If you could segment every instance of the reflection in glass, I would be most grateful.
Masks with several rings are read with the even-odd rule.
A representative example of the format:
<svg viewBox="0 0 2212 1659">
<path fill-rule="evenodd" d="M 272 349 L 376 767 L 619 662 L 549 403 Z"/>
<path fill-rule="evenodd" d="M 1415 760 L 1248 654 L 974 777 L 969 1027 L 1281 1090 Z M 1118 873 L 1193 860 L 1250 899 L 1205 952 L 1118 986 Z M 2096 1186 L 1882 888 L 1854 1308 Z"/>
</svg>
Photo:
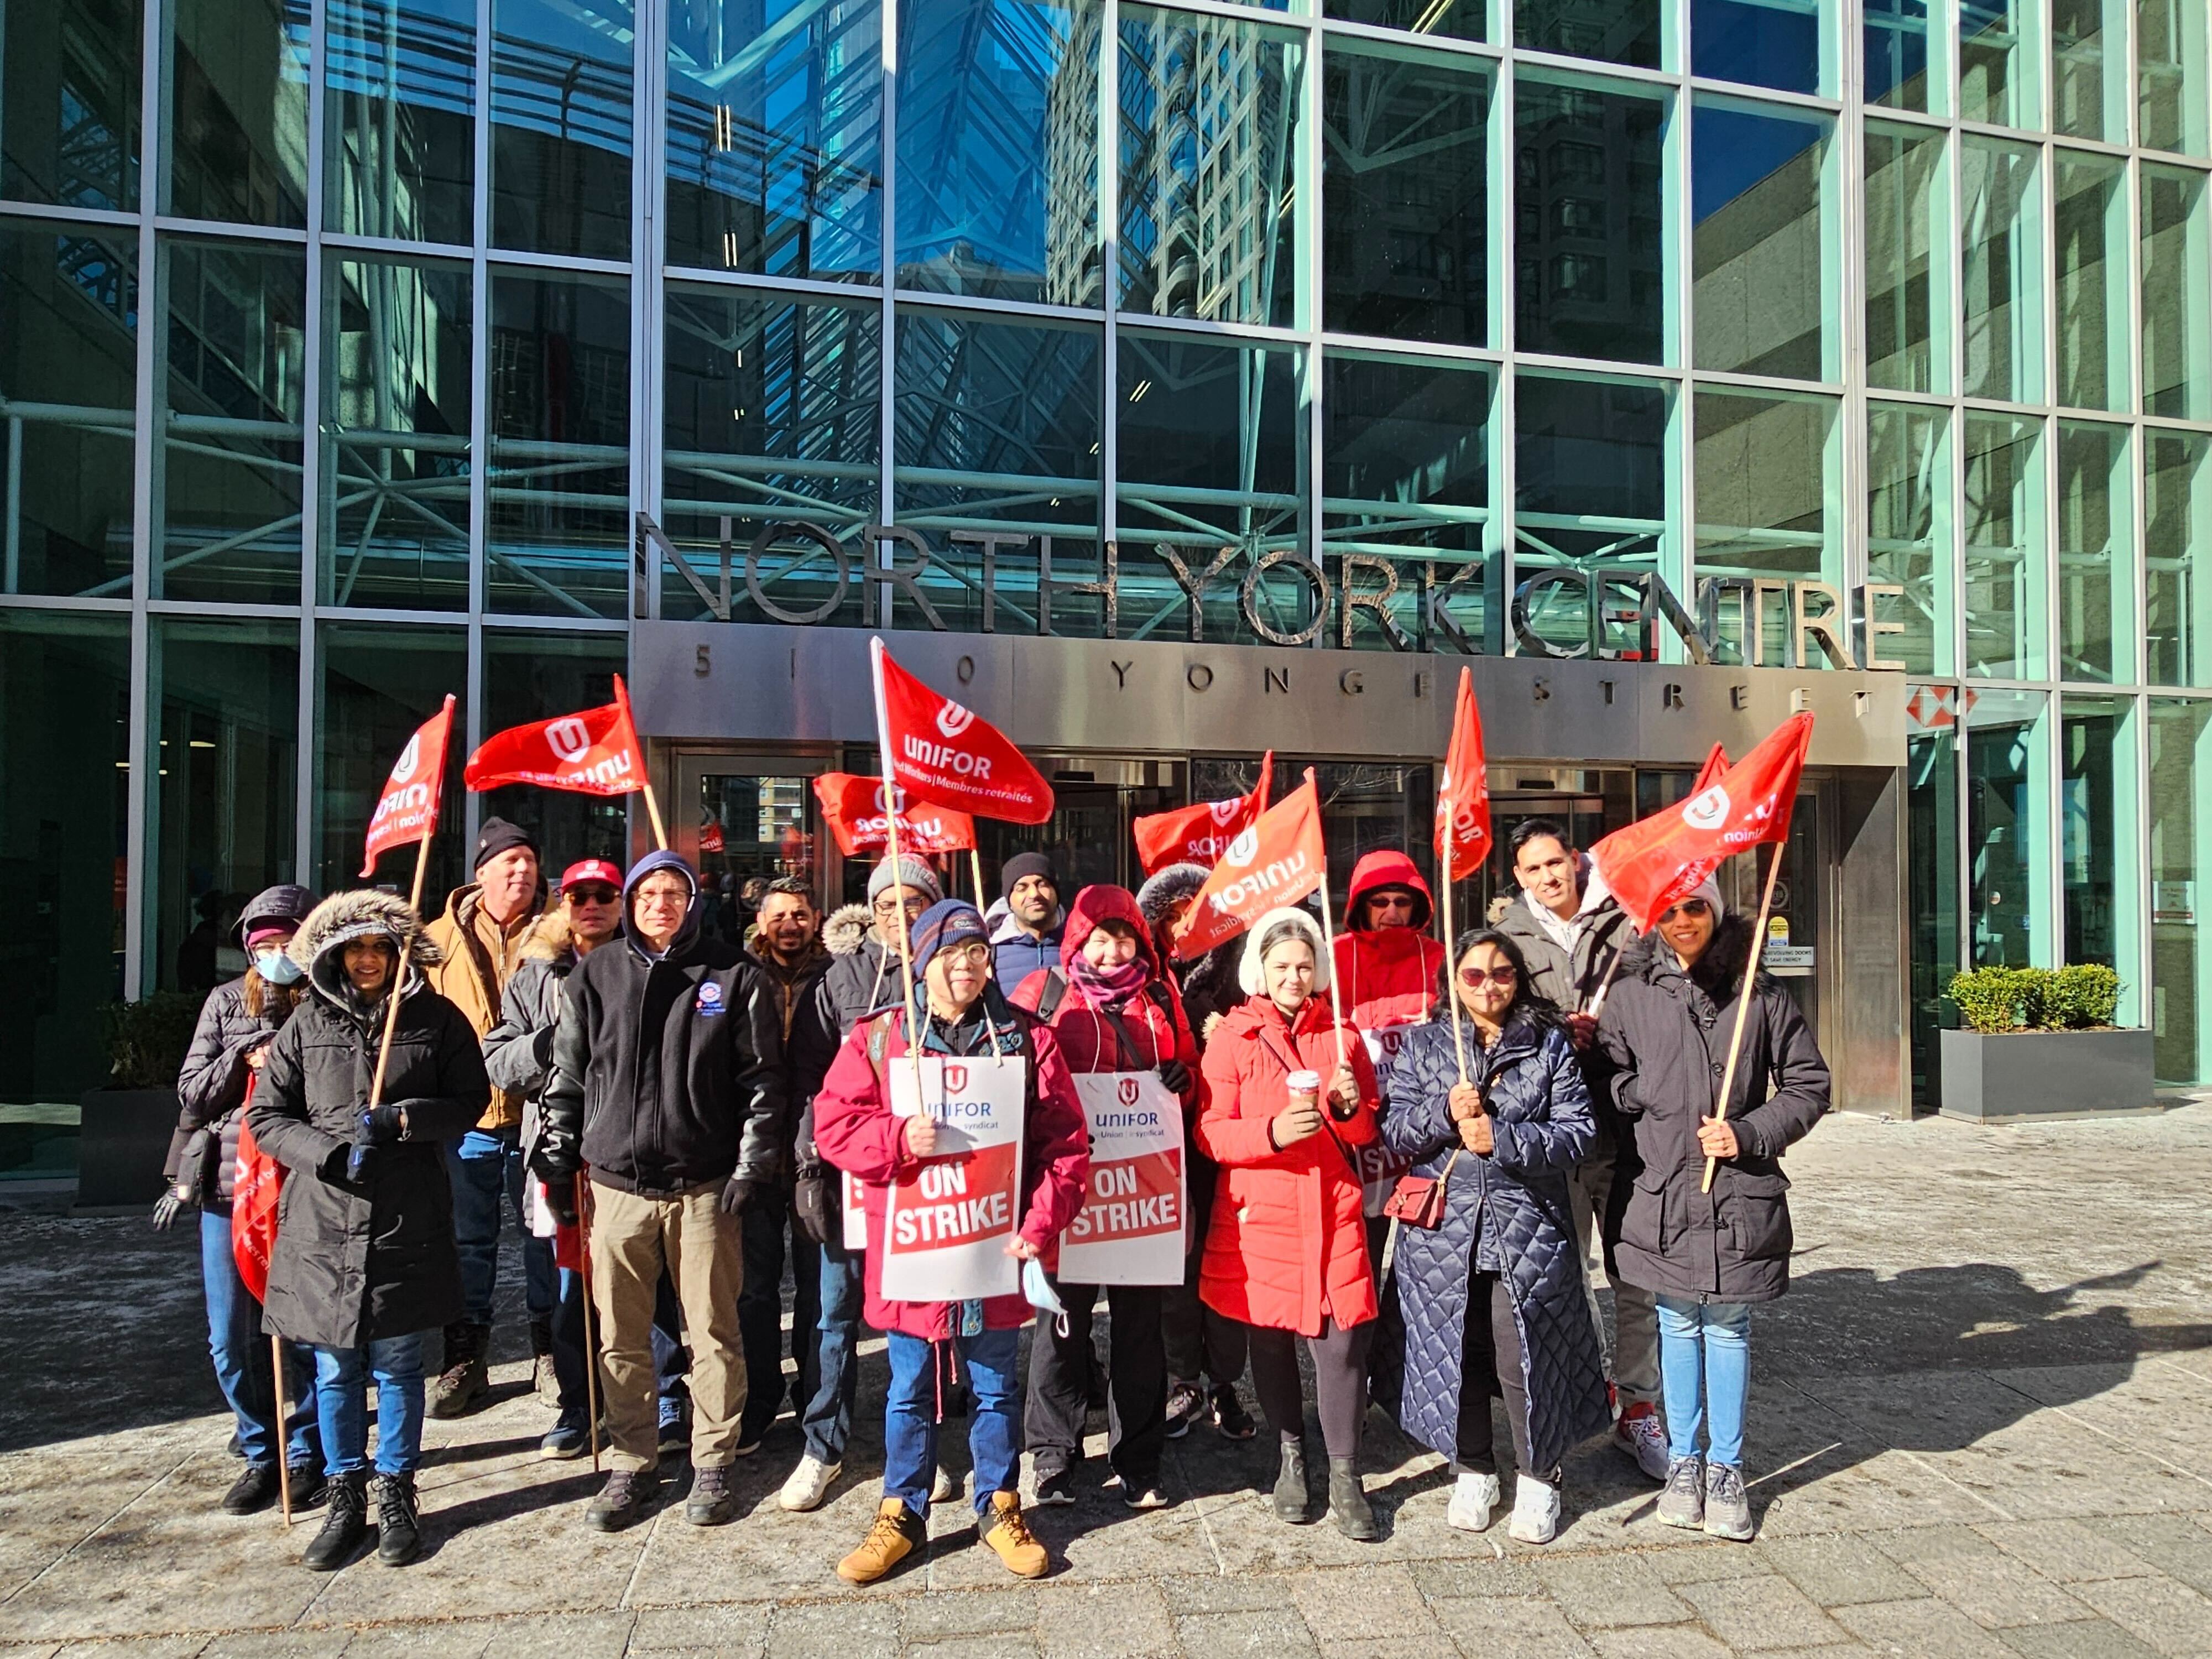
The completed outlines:
<svg viewBox="0 0 2212 1659">
<path fill-rule="evenodd" d="M 1875 654 L 1905 663 L 1909 672 L 1930 675 L 1951 673 L 1958 599 L 1954 543 L 1947 414 L 1916 406 L 1874 404 L 1868 411 L 1868 574 L 1870 582 L 1898 584 L 1905 592 L 1875 609 L 1876 620 L 1903 623 L 1903 633 L 1878 636 Z"/>
<path fill-rule="evenodd" d="M 876 516 L 879 494 L 879 307 L 812 301 L 728 288 L 671 287 L 668 295 L 665 428 L 664 523 L 668 535 L 719 600 L 720 559 L 726 544 L 735 565 L 729 597 L 733 617 L 761 622 L 838 606 L 825 619 L 857 626 L 863 619 L 863 586 L 852 580 L 839 606 L 836 561 L 817 540 L 791 532 L 779 535 L 757 562 L 765 611 L 753 600 L 743 562 L 756 538 L 771 523 L 803 520 L 838 538 L 854 568 L 866 555 L 859 531 Z M 662 614 L 670 618 L 702 618 L 710 609 L 672 566 L 660 573 Z"/>
<path fill-rule="evenodd" d="M 2039 277 L 2040 239 L 2033 177 L 2035 152 L 2028 147 L 1967 137 L 1960 141 L 1964 356 L 1963 391 L 1966 396 L 2032 403 L 2041 396 L 2039 307 L 2043 284 Z"/>
<path fill-rule="evenodd" d="M 488 397 L 489 434 L 486 573 L 489 608 L 544 614 L 617 617 L 626 614 L 629 328 L 627 283 L 620 278 L 537 276 L 496 271 L 492 278 Z"/>
<path fill-rule="evenodd" d="M 1959 112 L 1963 118 L 2029 129 L 2039 125 L 2039 98 L 2035 78 L 2039 36 L 2033 11 L 2037 0 L 1959 0 Z"/>
<path fill-rule="evenodd" d="M 1075 305 L 1100 301 L 1097 224 L 1097 55 L 1103 14 L 1094 0 L 1067 6 L 1032 0 L 911 0 L 902 15 L 897 232 L 898 283 L 902 287 Z M 1260 112 L 1241 106 L 1257 88 L 1249 73 L 1223 76 L 1228 118 L 1249 119 Z M 1208 158 L 1200 163 L 1200 189 L 1230 182 L 1208 174 Z M 1221 74 L 1223 66 L 1209 59 L 1201 68 Z M 1208 200 L 1200 210 L 1218 210 L 1223 204 Z"/>
<path fill-rule="evenodd" d="M 1937 1037 L 1942 1000 L 1952 976 L 1964 967 L 1960 951 L 1958 745 L 1954 730 L 1910 733 L 1907 744 L 1907 866 L 1911 908 L 1911 1019 L 1914 1103 L 1937 1104 Z"/>
<path fill-rule="evenodd" d="M 2141 945 L 2141 913 L 2137 894 L 2141 828 L 2137 821 L 2133 698 L 2069 696 L 2061 700 L 2061 855 L 2064 936 L 2058 951 L 2063 962 L 2100 963 L 2119 970 L 2122 994 L 2116 1023 L 2129 1026 L 2140 1021 L 2136 967 Z"/>
<path fill-rule="evenodd" d="M 2054 222 L 2057 402 L 2067 406 L 2118 410 L 2129 406 L 2129 357 L 2126 341 L 2126 210 L 2123 161 L 2085 155 L 2059 149 Z"/>
<path fill-rule="evenodd" d="M 2127 63 L 2124 46 L 2126 0 L 2050 0 L 2053 130 L 2063 134 L 2117 143 L 2126 143 Z"/>
<path fill-rule="evenodd" d="M 47 221 L 0 220 L 0 593 L 129 593 L 132 567 L 132 481 L 137 307 L 135 232 Z"/>
<path fill-rule="evenodd" d="M 1948 351 L 1935 344 L 1939 319 L 1948 334 L 1945 308 L 1936 302 L 1948 207 L 1942 167 L 1942 137 L 1919 130 L 1869 122 L 1864 137 L 1867 375 L 1871 386 L 1927 393 L 1948 388 Z"/>
<path fill-rule="evenodd" d="M 1516 378 L 1515 634 L 1525 629 L 1554 650 L 1578 655 L 1587 649 L 1589 608 L 1582 579 L 1543 578 L 1547 567 L 1648 571 L 1658 569 L 1666 538 L 1669 392 L 1660 386 L 1522 374 Z M 1641 649 L 1632 624 L 1607 639 L 1611 649 Z"/>
<path fill-rule="evenodd" d="M 161 516 L 156 529 L 153 597 L 297 604 L 300 593 L 305 284 L 304 250 L 171 240 L 164 242 L 168 318 L 162 400 L 166 439 L 155 458 Z"/>
<path fill-rule="evenodd" d="M 690 0 L 671 8 L 665 158 L 668 262 L 796 277 L 874 279 L 880 270 L 882 63 L 880 0 Z"/>
<path fill-rule="evenodd" d="M 166 0 L 173 61 L 166 117 L 169 152 L 165 210 L 177 216 L 298 228 L 306 225 L 308 0 Z"/>
<path fill-rule="evenodd" d="M 492 0 L 493 64 L 491 90 L 491 234 L 496 246 L 621 259 L 629 253 L 634 7 L 631 0 Z"/>
<path fill-rule="evenodd" d="M 448 753 L 439 821 L 447 826 L 461 823 L 465 801 L 459 751 L 468 724 L 466 638 L 462 628 L 322 623 L 317 641 L 320 682 L 313 763 L 313 870 L 305 880 L 324 892 L 357 886 L 368 817 L 396 757 L 421 723 L 436 712 L 447 694 L 455 696 L 453 748 Z M 459 833 L 441 833 L 431 841 L 425 885 L 426 909 L 466 878 L 466 843 Z M 385 884 L 410 881 L 416 853 L 412 847 L 386 854 L 377 876 Z"/>
<path fill-rule="evenodd" d="M 270 884 L 295 880 L 300 631 L 297 622 L 206 622 L 155 617 L 149 642 L 149 673 L 158 710 L 158 774 L 149 796 L 147 841 L 155 857 L 148 887 L 157 988 L 202 993 L 244 971 L 246 963 L 233 928 L 243 905 Z"/>
<path fill-rule="evenodd" d="M 405 240 L 467 243 L 473 239 L 475 0 L 329 0 L 325 88 L 325 228 L 345 233 Z"/>
<path fill-rule="evenodd" d="M 1488 339 L 1486 133 L 1491 89 L 1490 74 L 1444 62 L 1409 60 L 1332 44 L 1324 58 L 1324 316 L 1328 330 L 1480 346 Z M 1600 215 L 1600 234 L 1605 203 L 1589 203 Z"/>
<path fill-rule="evenodd" d="M 1384 558 L 1396 562 L 1400 585 L 1387 606 L 1404 636 L 1425 648 L 1449 648 L 1449 639 L 1427 640 L 1422 586 L 1410 560 L 1428 557 L 1437 586 L 1450 585 L 1437 605 L 1478 647 L 1486 639 L 1490 607 L 1481 562 L 1490 522 L 1488 455 L 1493 372 L 1486 366 L 1387 358 L 1331 351 L 1324 356 L 1322 456 L 1323 548 L 1340 584 L 1344 556 Z M 1380 645 L 1386 641 L 1371 613 L 1361 612 L 1354 629 L 1354 645 Z M 1378 572 L 1363 571 L 1356 586 L 1370 591 L 1388 585 Z"/>
<path fill-rule="evenodd" d="M 1086 324 L 1018 324 L 902 308 L 897 319 L 894 441 L 896 520 L 919 530 L 940 553 L 921 586 L 954 629 L 975 632 L 983 623 L 981 550 L 949 541 L 957 532 L 994 532 L 1015 538 L 997 549 L 993 629 L 1038 632 L 1040 538 L 1050 537 L 1054 575 L 1064 580 L 1095 580 L 1100 531 L 1100 421 L 1103 329 Z M 1053 632 L 1097 638 L 1100 600 L 1070 597 L 1054 606 Z M 892 625 L 918 622 L 902 595 L 892 613 Z M 1163 601 L 1174 591 L 1162 570 L 1158 584 Z M 903 564 L 906 550 L 893 544 L 888 550 Z"/>
<path fill-rule="evenodd" d="M 1865 0 L 1863 7 L 1863 52 L 1864 96 L 1869 104 L 1923 112 L 1944 113 L 1942 87 L 1929 74 L 1929 9 L 1927 0 Z"/>
<path fill-rule="evenodd" d="M 1477 41 L 1485 40 L 1486 0 L 1323 0 L 1322 10 L 1326 16 L 1428 35 Z M 1287 9 L 1287 0 L 1267 0 L 1272 9 Z"/>
<path fill-rule="evenodd" d="M 2109 683 L 2133 681 L 2133 539 L 2130 533 L 2132 466 L 2124 428 L 2063 422 L 2058 426 L 2057 524 L 2058 556 L 2059 678 Z"/>
<path fill-rule="evenodd" d="M 1966 671 L 1970 675 L 2003 679 L 2040 678 L 2045 669 L 2045 564 L 2041 526 L 2045 496 L 2038 422 L 1969 414 L 1965 423 L 1965 606 L 1966 629 Z"/>
<path fill-rule="evenodd" d="M 2051 927 L 2046 882 L 2052 862 L 2047 695 L 2039 691 L 1984 690 L 1966 714 L 1968 775 L 1968 847 L 1973 966 L 2055 966 L 2058 943 Z"/>
<path fill-rule="evenodd" d="M 545 718 L 548 713 L 603 706 L 613 701 L 612 676 L 627 672 L 628 642 L 621 632 L 536 633 L 490 627 L 483 634 L 484 731 L 490 732 Z M 623 866 L 628 860 L 627 805 L 634 797 L 602 797 L 522 786 L 486 791 L 479 805 L 483 817 L 499 816 L 531 831 L 549 858 L 567 861 L 597 856 Z"/>
<path fill-rule="evenodd" d="M 2212 702 L 2154 697 L 2150 702 L 2147 779 L 2152 973 L 2149 1020 L 2154 1034 L 2155 1073 L 2160 1080 L 2192 1085 L 2212 1071 L 2207 1038 L 2212 1038 L 2212 933 L 2200 908 L 2212 897 Z"/>
<path fill-rule="evenodd" d="M 2146 678 L 2152 684 L 2212 686 L 2212 437 L 2152 428 L 2144 433 L 2146 475 L 2144 483 L 2148 616 Z"/>
<path fill-rule="evenodd" d="M 2208 97 L 2206 81 L 2207 9 L 2197 0 L 2136 0 L 2136 47 L 2137 70 L 2138 142 L 2145 147 L 2200 155 L 2207 154 Z"/>
<path fill-rule="evenodd" d="M 2212 413 L 2212 319 L 2204 302 L 2212 290 L 2212 233 L 2208 233 L 2206 175 L 2197 171 L 2145 166 L 2141 172 L 2142 362 L 2144 412 L 2202 421 Z"/>
<path fill-rule="evenodd" d="M 1817 380 L 1832 378 L 1823 319 L 1836 309 L 1821 179 L 1830 128 L 1825 120 L 1781 119 L 1700 100 L 1696 107 L 1692 143 L 1695 357 L 1698 368 Z"/>
<path fill-rule="evenodd" d="M 333 259 L 323 289 L 328 353 L 321 373 L 324 399 L 319 589 L 322 604 L 463 611 L 468 606 L 471 387 L 470 277 L 466 268 L 425 263 Z"/>
<path fill-rule="evenodd" d="M 140 0 L 39 0 L 39 3 L 0 7 L 0 197 L 65 206 L 129 211 L 137 206 L 142 25 Z"/>
<path fill-rule="evenodd" d="M 1516 46 L 1651 69 L 1661 67 L 1662 0 L 1501 0 L 1512 9 Z"/>
<path fill-rule="evenodd" d="M 1516 84 L 1514 106 L 1517 269 L 1515 274 L 1517 339 L 1523 350 L 1643 362 L 1661 362 L 1666 348 L 1662 213 L 1662 105 L 1652 100 L 1547 83 L 1524 76 Z"/>
<path fill-rule="evenodd" d="M 1795 632 L 1781 595 L 1768 595 L 1762 605 L 1749 584 L 1808 580 L 1841 583 L 1840 514 L 1827 511 L 1838 462 L 1835 436 L 1837 405 L 1832 399 L 1750 396 L 1699 390 L 1695 398 L 1696 569 L 1699 583 L 1716 579 L 1734 591 L 1735 603 L 1722 602 L 1717 611 L 1720 635 L 1742 662 L 1793 665 Z"/>
<path fill-rule="evenodd" d="M 1296 231 L 1303 208 L 1292 186 L 1300 144 L 1298 91 L 1304 49 L 1298 40 L 1232 19 L 1127 6 L 1121 13 L 1120 299 L 1124 310 L 1226 321 L 1291 325 L 1298 321 Z"/>
<path fill-rule="evenodd" d="M 1821 7 L 1802 0 L 1692 0 L 1690 21 L 1692 72 L 1698 76 L 1811 94 L 1821 91 Z"/>
</svg>

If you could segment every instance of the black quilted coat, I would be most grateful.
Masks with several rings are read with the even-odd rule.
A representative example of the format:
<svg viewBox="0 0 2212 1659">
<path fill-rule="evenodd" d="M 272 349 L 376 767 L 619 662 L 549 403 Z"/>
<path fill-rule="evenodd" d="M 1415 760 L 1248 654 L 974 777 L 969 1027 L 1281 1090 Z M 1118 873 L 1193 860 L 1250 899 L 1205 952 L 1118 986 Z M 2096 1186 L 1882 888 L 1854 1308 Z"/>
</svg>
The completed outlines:
<svg viewBox="0 0 2212 1659">
<path fill-rule="evenodd" d="M 1493 1048 L 1483 1051 L 1465 1027 L 1471 1078 L 1481 1087 L 1493 1122 L 1494 1151 L 1487 1158 L 1462 1154 L 1448 1178 L 1444 1221 L 1435 1230 L 1401 1227 L 1395 1254 L 1396 1296 L 1385 1302 L 1377 1389 L 1407 1433 L 1448 1457 L 1455 1457 L 1463 1369 L 1462 1348 L 1471 1279 L 1479 1263 L 1501 1271 L 1510 1289 L 1522 1346 L 1529 1411 L 1527 1437 L 1534 1470 L 1547 1470 L 1610 1421 L 1603 1367 L 1589 1310 L 1569 1206 L 1569 1175 L 1593 1145 L 1595 1130 L 1581 1068 L 1565 1033 L 1524 1004 L 1515 1010 Z M 1447 1102 L 1458 1077 L 1449 1015 L 1443 1011 L 1407 1035 L 1391 1068 L 1381 1133 L 1387 1146 L 1414 1159 L 1415 1174 L 1441 1175 L 1460 1141 Z"/>
</svg>

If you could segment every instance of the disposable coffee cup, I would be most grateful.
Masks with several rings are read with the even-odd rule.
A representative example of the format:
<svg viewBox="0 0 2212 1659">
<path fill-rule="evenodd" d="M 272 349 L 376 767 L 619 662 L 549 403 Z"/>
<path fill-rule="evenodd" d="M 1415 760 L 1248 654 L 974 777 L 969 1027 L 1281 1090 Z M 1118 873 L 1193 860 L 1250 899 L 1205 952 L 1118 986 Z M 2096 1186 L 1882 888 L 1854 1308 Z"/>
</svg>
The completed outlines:
<svg viewBox="0 0 2212 1659">
<path fill-rule="evenodd" d="M 1287 1080 L 1287 1091 L 1293 1101 L 1310 1104 L 1317 1097 L 1322 1085 L 1319 1073 L 1310 1070 L 1299 1070 L 1290 1074 Z"/>
</svg>

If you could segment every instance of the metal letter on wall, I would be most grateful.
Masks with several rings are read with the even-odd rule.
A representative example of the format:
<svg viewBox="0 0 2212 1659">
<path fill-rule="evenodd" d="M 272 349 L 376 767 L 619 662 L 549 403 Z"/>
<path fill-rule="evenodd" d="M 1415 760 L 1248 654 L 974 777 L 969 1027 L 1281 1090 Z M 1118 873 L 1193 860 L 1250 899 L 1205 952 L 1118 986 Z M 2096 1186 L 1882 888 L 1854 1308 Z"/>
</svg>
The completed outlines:
<svg viewBox="0 0 2212 1659">
<path fill-rule="evenodd" d="M 1346 554 L 1340 560 L 1340 647 L 1349 649 L 1352 647 L 1355 614 L 1362 610 L 1370 612 L 1395 651 L 1412 651 L 1414 647 L 1391 612 L 1390 603 L 1399 591 L 1400 581 L 1395 564 L 1388 560 L 1367 555 Z M 1357 584 L 1360 573 L 1379 573 L 1383 580 L 1380 589 L 1360 589 Z"/>
<path fill-rule="evenodd" d="M 1040 548 L 1037 580 L 1038 599 L 1038 634 L 1052 636 L 1053 598 L 1055 593 L 1091 593 L 1102 598 L 1103 637 L 1109 640 L 1118 639 L 1118 544 L 1110 539 L 1101 544 L 1100 579 L 1095 581 L 1063 581 L 1056 580 L 1053 571 L 1051 536 L 1039 537 Z"/>
<path fill-rule="evenodd" d="M 886 542 L 902 542 L 915 550 L 915 562 L 910 568 L 900 568 L 895 551 L 871 575 L 871 586 L 877 578 L 905 592 L 919 609 L 933 631 L 947 631 L 947 623 L 920 587 L 919 580 L 935 561 L 932 549 L 920 533 L 906 525 L 870 525 L 863 531 L 868 546 L 874 547 Z M 890 595 L 885 595 L 884 627 L 896 626 L 891 617 Z"/>
<path fill-rule="evenodd" d="M 797 625 L 812 624 L 828 619 L 844 602 L 849 588 L 850 571 L 848 556 L 841 543 L 823 526 L 804 520 L 769 521 L 757 535 L 746 554 L 744 565 L 746 592 L 754 605 L 774 621 Z M 761 577 L 760 560 L 780 533 L 787 530 L 812 541 L 830 554 L 836 573 L 836 585 L 830 598 L 810 611 L 788 611 L 768 599 Z M 796 564 L 782 573 L 788 575 Z"/>
<path fill-rule="evenodd" d="M 1192 642 L 1202 641 L 1204 592 L 1208 585 L 1235 560 L 1241 550 L 1235 544 L 1224 545 L 1200 574 L 1194 577 L 1171 543 L 1163 542 L 1156 544 L 1153 550 L 1166 563 L 1177 583 L 1188 596 L 1189 638 Z"/>
<path fill-rule="evenodd" d="M 1326 624 L 1332 599 L 1332 586 L 1326 574 L 1297 550 L 1279 548 L 1256 559 L 1240 586 L 1240 604 L 1247 627 L 1269 643 L 1283 646 L 1305 646 L 1317 640 Z M 1291 567 L 1310 584 L 1314 595 L 1314 608 L 1309 625 L 1293 635 L 1279 630 L 1260 615 L 1256 601 L 1258 586 L 1267 570 L 1279 564 Z"/>
</svg>

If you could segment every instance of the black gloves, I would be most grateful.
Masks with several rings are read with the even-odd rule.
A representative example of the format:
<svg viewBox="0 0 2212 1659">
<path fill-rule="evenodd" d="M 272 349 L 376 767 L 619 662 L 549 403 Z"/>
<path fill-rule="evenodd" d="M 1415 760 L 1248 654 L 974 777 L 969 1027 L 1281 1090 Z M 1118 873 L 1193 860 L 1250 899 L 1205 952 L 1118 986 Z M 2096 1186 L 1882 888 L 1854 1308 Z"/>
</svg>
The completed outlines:
<svg viewBox="0 0 2212 1659">
<path fill-rule="evenodd" d="M 575 1226 L 580 1218 L 577 1205 L 577 1183 L 573 1175 L 562 1182 L 545 1182 L 544 1186 L 545 1207 L 559 1224 Z"/>
<path fill-rule="evenodd" d="M 1179 1060 L 1170 1060 L 1157 1067 L 1158 1076 L 1168 1089 L 1179 1096 L 1186 1092 L 1191 1085 L 1192 1077 L 1188 1067 Z"/>
<path fill-rule="evenodd" d="M 173 1224 L 179 1214 L 191 1206 L 171 1189 L 165 1192 L 154 1207 L 152 1214 L 152 1225 L 156 1231 L 166 1231 Z"/>
<path fill-rule="evenodd" d="M 381 1146 L 395 1143 L 401 1139 L 404 1129 L 404 1103 L 386 1103 L 362 1111 L 359 1129 L 355 1138 L 356 1145 Z"/>
<path fill-rule="evenodd" d="M 803 1235 L 817 1246 L 829 1244 L 840 1235 L 836 1184 L 835 1174 L 801 1175 L 794 1183 L 793 1206 L 794 1222 Z"/>
<path fill-rule="evenodd" d="M 752 1202 L 757 1194 L 764 1184 L 756 1177 L 740 1172 L 732 1175 L 723 1189 L 719 1200 L 719 1207 L 725 1215 L 741 1216 Z"/>
<path fill-rule="evenodd" d="M 579 1146 L 574 1139 L 548 1125 L 529 1161 L 530 1168 L 550 1190 L 564 1194 L 569 1192 L 581 1167 Z"/>
<path fill-rule="evenodd" d="M 533 1057 L 539 1066 L 550 1068 L 555 1039 L 557 1034 L 557 1026 L 550 1024 L 535 1033 L 532 1039 Z"/>
</svg>

